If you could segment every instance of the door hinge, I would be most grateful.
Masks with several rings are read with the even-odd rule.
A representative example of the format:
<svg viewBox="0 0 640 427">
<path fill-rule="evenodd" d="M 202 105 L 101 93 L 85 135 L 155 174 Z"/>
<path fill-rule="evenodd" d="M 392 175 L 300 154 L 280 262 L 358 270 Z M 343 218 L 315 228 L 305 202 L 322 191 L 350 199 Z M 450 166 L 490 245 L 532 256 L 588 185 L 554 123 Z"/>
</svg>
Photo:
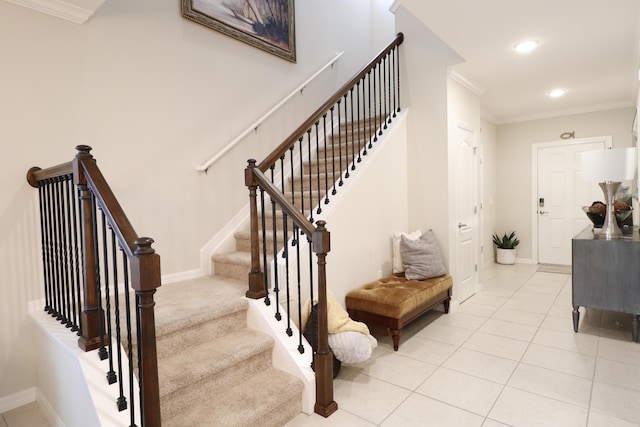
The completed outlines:
<svg viewBox="0 0 640 427">
<path fill-rule="evenodd" d="M 478 265 L 476 264 L 475 263 L 474 268 L 475 272 L 478 272 Z"/>
<path fill-rule="evenodd" d="M 478 210 L 477 206 L 474 206 L 474 210 L 473 213 L 476 214 L 477 214 Z"/>
</svg>

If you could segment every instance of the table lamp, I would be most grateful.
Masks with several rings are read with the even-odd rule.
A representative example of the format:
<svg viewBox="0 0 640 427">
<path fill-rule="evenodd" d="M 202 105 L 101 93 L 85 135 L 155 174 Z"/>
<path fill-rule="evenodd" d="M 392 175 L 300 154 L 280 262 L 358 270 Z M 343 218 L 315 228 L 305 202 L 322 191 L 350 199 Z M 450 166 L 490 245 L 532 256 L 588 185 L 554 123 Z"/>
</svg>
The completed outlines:
<svg viewBox="0 0 640 427">
<path fill-rule="evenodd" d="M 615 195 L 623 180 L 630 180 L 634 178 L 637 158 L 636 148 L 620 148 L 614 149 L 582 152 L 582 180 L 598 182 L 605 196 L 606 212 L 604 223 L 597 236 L 608 240 L 620 238 L 622 235 L 617 223 L 614 208 Z"/>
</svg>

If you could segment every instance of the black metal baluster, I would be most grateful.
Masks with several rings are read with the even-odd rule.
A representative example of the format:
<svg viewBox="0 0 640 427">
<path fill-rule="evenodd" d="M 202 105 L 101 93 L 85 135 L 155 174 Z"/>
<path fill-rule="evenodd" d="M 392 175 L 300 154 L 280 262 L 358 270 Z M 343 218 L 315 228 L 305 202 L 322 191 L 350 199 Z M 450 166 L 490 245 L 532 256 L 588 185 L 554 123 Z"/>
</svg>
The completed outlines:
<svg viewBox="0 0 640 427">
<path fill-rule="evenodd" d="M 43 266 L 43 277 L 45 296 L 45 302 L 44 311 L 48 313 L 51 308 L 51 298 L 50 289 L 51 281 L 49 275 L 47 257 L 47 234 L 48 226 L 46 222 L 47 215 L 46 214 L 46 206 L 47 202 L 46 198 L 45 185 L 44 181 L 38 181 L 39 204 L 41 233 L 41 251 Z"/>
<path fill-rule="evenodd" d="M 320 147 L 319 136 L 319 120 L 315 124 L 315 134 L 316 148 L 317 180 L 317 191 L 318 203 L 316 213 L 321 215 L 322 210 L 321 205 L 322 207 L 321 198 L 322 200 L 321 187 L 320 170 L 321 160 L 319 152 Z M 326 150 L 325 155 L 326 157 Z M 325 163 L 326 166 L 326 160 Z"/>
<path fill-rule="evenodd" d="M 352 163 L 351 170 L 355 170 L 356 168 L 355 164 L 356 162 L 355 138 L 354 123 L 355 121 L 353 93 L 354 89 L 355 88 L 351 87 L 350 92 L 350 96 L 351 118 L 351 137 L 352 159 Z"/>
<path fill-rule="evenodd" d="M 290 337 L 293 335 L 291 324 L 290 290 L 289 267 L 289 256 L 288 233 L 288 215 L 282 210 L 283 222 L 283 236 L 284 244 L 282 256 L 285 261 L 285 274 L 286 290 L 287 322 L 286 334 Z"/>
<path fill-rule="evenodd" d="M 106 320 L 107 324 L 107 335 L 109 351 L 108 352 L 108 359 L 109 369 L 106 375 L 108 384 L 113 384 L 116 380 L 116 375 L 113 366 L 112 330 L 111 306 L 110 295 L 110 286 L 109 265 L 108 261 L 109 257 L 109 251 L 108 251 L 106 227 L 103 226 L 102 233 L 103 231 L 103 247 L 104 269 L 105 295 Z M 110 227 L 111 243 L 113 248 L 115 245 L 115 233 Z M 114 282 L 114 292 L 117 292 L 117 284 Z M 103 213 L 103 222 L 105 218 Z"/>
<path fill-rule="evenodd" d="M 263 187 L 259 187 L 260 195 L 260 210 L 262 230 L 262 240 L 263 272 L 263 284 L 265 292 L 265 304 L 268 305 L 267 301 L 269 298 L 268 274 L 267 267 L 267 252 L 266 231 L 266 227 L 264 191 Z M 250 241 L 254 237 L 250 235 Z M 273 167 L 272 170 L 272 180 L 273 178 Z M 273 199 L 271 199 L 271 203 L 274 203 Z"/>
<path fill-rule="evenodd" d="M 80 336 L 82 332 L 82 316 L 79 314 L 82 308 L 82 304 L 81 281 L 80 277 L 81 261 L 80 254 L 83 253 L 82 249 L 78 250 L 80 244 L 81 249 L 83 244 L 81 237 L 83 232 L 81 227 L 79 234 L 78 232 L 79 223 L 77 218 L 79 217 L 78 207 L 75 200 L 79 200 L 79 196 L 77 187 L 73 186 L 74 190 L 72 200 L 73 223 L 74 225 L 73 231 L 74 247 L 75 275 L 75 284 L 77 303 L 77 311 L 75 310 L 78 314 L 77 321 L 77 334 Z"/>
<path fill-rule="evenodd" d="M 393 62 L 392 60 L 393 80 L 392 78 L 393 86 L 393 115 L 394 119 L 396 117 L 397 107 L 396 101 L 397 89 L 396 83 L 397 77 L 396 69 L 397 65 L 397 57 L 396 53 L 398 49 L 397 50 L 397 47 L 392 50 L 392 54 Z"/>
<path fill-rule="evenodd" d="M 376 65 L 378 72 L 378 95 L 379 117 L 378 121 L 379 127 L 378 125 L 379 130 L 377 134 L 382 135 L 383 131 L 382 126 L 382 121 L 385 120 L 383 115 L 382 106 L 383 102 L 382 97 L 382 93 L 383 89 L 382 84 L 382 75 L 381 71 L 382 65 L 382 59 Z"/>
<path fill-rule="evenodd" d="M 296 247 L 296 263 L 297 273 L 298 311 L 298 324 L 302 326 L 302 317 L 301 294 L 301 278 L 300 255 L 300 247 L 299 243 Z M 299 327 L 298 336 L 299 341 L 298 350 L 300 354 L 304 354 L 304 347 L 302 341 L 303 337 L 301 329 Z M 294 229 L 294 233 L 299 240 L 300 232 L 298 225 L 294 223 L 293 225 Z"/>
<path fill-rule="evenodd" d="M 295 192 L 295 185 L 294 164 L 294 148 L 295 144 L 289 148 L 290 163 L 289 161 L 290 167 L 290 182 L 291 186 L 292 202 L 295 206 L 295 197 L 294 199 L 293 195 Z M 302 179 L 302 175 L 300 175 L 300 179 Z"/>
<path fill-rule="evenodd" d="M 334 119 L 334 106 L 330 107 L 331 115 L 331 136 L 332 158 L 332 178 L 333 186 L 332 195 L 335 195 L 337 193 L 336 184 L 337 180 L 336 179 L 336 166 L 335 162 L 336 152 L 335 144 Z"/>
<path fill-rule="evenodd" d="M 339 170 L 340 176 L 338 185 L 341 186 L 343 185 L 343 175 L 342 152 L 342 134 L 341 129 L 342 125 L 341 120 L 341 110 L 340 108 L 341 100 L 337 100 L 338 112 L 338 138 L 339 160 Z"/>
<path fill-rule="evenodd" d="M 368 92 L 367 96 L 368 112 L 368 128 L 367 133 L 369 141 L 368 148 L 371 149 L 372 147 L 372 141 L 371 132 L 373 128 L 372 121 L 375 114 L 375 109 L 372 114 L 372 102 L 371 95 L 372 97 L 371 88 L 371 70 L 369 70 L 367 74 L 367 80 Z M 374 134 L 375 136 L 375 129 Z M 367 117 L 367 115 L 364 116 Z"/>
<path fill-rule="evenodd" d="M 306 131 L 307 135 L 307 153 L 308 157 L 307 158 L 310 166 L 309 169 L 309 201 L 309 219 L 312 223 L 314 221 L 313 216 L 313 210 L 314 206 L 313 197 L 313 172 L 311 152 L 311 128 Z M 316 165 L 316 169 L 318 169 L 319 165 Z M 304 199 L 304 191 L 303 193 L 303 201 Z M 304 209 L 302 211 L 304 214 Z"/>
<path fill-rule="evenodd" d="M 299 141 L 299 146 L 300 168 L 300 191 L 302 196 L 301 199 L 301 206 L 300 210 L 304 215 L 304 179 L 303 156 L 303 149 L 302 144 L 305 136 L 301 136 L 298 141 Z M 295 204 L 295 193 L 292 193 L 292 199 L 294 206 Z"/>
<path fill-rule="evenodd" d="M 123 369 L 122 358 L 122 331 L 120 309 L 120 300 L 118 286 L 118 274 L 117 249 L 115 245 L 112 249 L 113 253 L 114 270 L 114 281 L 116 289 L 114 293 L 115 313 L 116 341 L 117 343 L 116 349 L 117 361 L 117 381 L 119 385 L 119 395 L 116 402 L 118 410 L 121 411 L 126 410 L 128 405 L 127 400 L 124 394 Z M 121 250 L 121 257 L 125 257 Z M 125 288 L 125 294 L 129 291 Z M 126 277 L 126 270 L 124 274 Z"/>
<path fill-rule="evenodd" d="M 277 228 L 272 229 L 273 239 L 274 261 L 273 269 L 274 268 L 275 279 L 273 284 L 275 297 L 275 319 L 280 321 L 282 317 L 279 310 L 280 304 L 280 291 L 277 268 L 277 262 L 275 262 L 275 257 L 277 253 Z M 275 217 L 276 213 L 276 206 L 275 201 L 271 198 L 273 216 Z M 266 256 L 264 270 L 267 271 Z M 266 246 L 265 248 L 265 254 L 266 252 Z"/>
<path fill-rule="evenodd" d="M 55 178 L 51 178 L 47 186 L 47 195 L 49 211 L 47 215 L 49 219 L 49 228 L 48 232 L 49 236 L 49 243 L 47 251 L 49 254 L 49 276 L 51 280 L 51 309 L 49 313 L 52 317 L 56 317 L 58 314 L 58 268 L 57 263 L 58 259 L 56 252 L 55 230 L 56 226 L 54 219 L 55 215 L 56 205 L 54 195 Z"/>
<path fill-rule="evenodd" d="M 399 47 L 397 47 L 393 50 L 398 53 L 397 54 L 397 60 L 396 64 L 397 70 L 396 69 L 397 90 L 397 99 L 398 97 L 397 111 L 400 112 L 401 110 L 401 100 L 400 79 L 400 51 Z"/>
<path fill-rule="evenodd" d="M 387 64 L 387 87 L 388 99 L 387 101 L 389 109 L 388 107 L 387 123 L 392 123 L 392 99 L 391 97 L 392 83 L 391 68 L 392 70 L 391 57 L 391 51 L 385 57 Z"/>
<path fill-rule="evenodd" d="M 67 182 L 67 191 L 66 189 L 67 199 L 66 203 L 67 209 L 68 239 L 69 285 L 71 303 L 69 305 L 70 313 L 69 320 L 71 324 L 71 331 L 78 331 L 77 321 L 76 300 L 76 282 L 74 274 L 76 270 L 75 259 L 76 253 L 75 248 L 76 242 L 75 238 L 76 234 L 75 211 L 75 198 L 73 180 L 73 175 L 69 175 Z"/>
<path fill-rule="evenodd" d="M 384 107 L 384 116 L 382 116 L 382 126 L 385 130 L 387 127 L 387 118 L 389 117 L 389 113 L 387 111 L 387 92 L 389 88 L 387 84 L 387 57 L 386 55 L 382 57 L 382 86 L 383 90 L 382 96 L 382 100 Z"/>
<path fill-rule="evenodd" d="M 330 169 L 328 164 L 327 151 L 327 139 L 326 122 L 326 118 L 327 114 L 325 113 L 323 116 L 323 123 L 324 145 L 324 160 L 325 170 L 324 174 L 325 178 L 325 199 L 324 203 L 327 204 L 329 203 L 329 171 Z"/>
<path fill-rule="evenodd" d="M 124 286 L 125 294 L 127 341 L 127 345 L 129 390 L 129 395 L 130 427 L 135 427 L 135 412 L 134 389 L 134 380 L 133 359 L 131 325 L 131 310 L 129 290 L 129 270 L 127 256 L 123 256 Z"/>
<path fill-rule="evenodd" d="M 100 344 L 98 350 L 98 354 L 101 360 L 105 360 L 108 356 L 104 341 L 104 312 L 102 304 L 101 277 L 100 256 L 98 240 L 99 240 L 97 213 L 98 208 L 96 202 L 95 195 L 91 191 L 92 205 L 92 221 L 93 233 L 95 237 L 94 242 L 96 285 L 97 304 L 98 314 L 98 329 L 100 336 Z M 101 211 L 103 228 L 105 227 L 104 212 Z"/>
<path fill-rule="evenodd" d="M 70 289 L 69 249 L 69 225 L 68 221 L 69 215 L 69 196 L 68 191 L 69 174 L 61 178 L 61 205 L 60 209 L 61 223 L 62 239 L 61 243 L 63 266 L 62 264 L 63 276 L 63 292 L 65 300 L 65 316 L 66 320 L 64 323 L 66 328 L 71 328 L 73 324 L 72 321 Z"/>
<path fill-rule="evenodd" d="M 360 81 L 358 81 L 357 86 L 356 92 L 357 100 L 357 112 L 358 122 L 357 126 L 358 132 L 357 131 L 358 139 L 358 162 L 361 162 L 361 153 L 366 156 L 367 154 L 366 143 L 363 152 L 362 148 L 362 140 L 361 136 L 362 132 L 362 126 L 364 125 L 364 121 L 361 116 L 360 102 L 361 90 L 360 85 Z"/>
<path fill-rule="evenodd" d="M 345 131 L 344 135 L 345 139 L 345 148 L 346 156 L 345 160 L 346 164 L 344 176 L 346 180 L 350 177 L 349 168 L 350 159 L 349 156 L 349 138 L 348 131 L 349 127 L 348 122 L 348 108 L 347 110 L 348 105 L 347 101 L 348 93 L 344 95 L 344 110 L 345 122 L 344 127 Z"/>
</svg>

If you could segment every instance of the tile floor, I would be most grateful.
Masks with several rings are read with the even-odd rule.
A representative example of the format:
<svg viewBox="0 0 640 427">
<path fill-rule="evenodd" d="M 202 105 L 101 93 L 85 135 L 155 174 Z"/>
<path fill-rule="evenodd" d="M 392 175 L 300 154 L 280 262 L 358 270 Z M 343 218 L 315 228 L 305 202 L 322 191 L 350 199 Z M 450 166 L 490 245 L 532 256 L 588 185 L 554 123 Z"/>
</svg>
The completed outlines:
<svg viewBox="0 0 640 427">
<path fill-rule="evenodd" d="M 514 426 L 562 426 L 617 427 L 640 426 L 640 344 L 631 342 L 630 317 L 617 313 L 582 309 L 580 331 L 577 335 L 572 331 L 571 308 L 571 279 L 570 275 L 537 272 L 534 265 L 496 266 L 483 270 L 483 290 L 447 314 L 432 311 L 405 329 L 398 352 L 393 351 L 390 337 L 378 334 L 379 344 L 370 360 L 359 365 L 343 366 L 335 384 L 334 397 L 340 409 L 329 418 L 300 414 L 285 427 L 339 426 L 344 427 L 480 426 L 487 427 Z M 0 427 L 49 427 L 36 402 L 0 415 Z"/>
<path fill-rule="evenodd" d="M 334 395 L 340 409 L 329 418 L 302 414 L 288 423 L 286 427 L 329 426 L 371 427 L 482 426 L 487 427 L 510 426 L 608 426 L 640 426 L 640 344 L 631 342 L 630 316 L 582 308 L 579 334 L 573 332 L 571 309 L 571 275 L 537 272 L 537 266 L 520 264 L 513 266 L 496 265 L 482 272 L 483 289 L 449 313 L 431 312 L 405 329 L 398 352 L 393 351 L 390 337 L 376 334 L 379 344 L 370 360 L 359 365 L 343 366 L 335 384 Z"/>
<path fill-rule="evenodd" d="M 8 411 L 0 415 L 0 427 L 49 427 L 51 426 L 43 414 L 37 402 L 33 402 L 24 406 Z"/>
</svg>

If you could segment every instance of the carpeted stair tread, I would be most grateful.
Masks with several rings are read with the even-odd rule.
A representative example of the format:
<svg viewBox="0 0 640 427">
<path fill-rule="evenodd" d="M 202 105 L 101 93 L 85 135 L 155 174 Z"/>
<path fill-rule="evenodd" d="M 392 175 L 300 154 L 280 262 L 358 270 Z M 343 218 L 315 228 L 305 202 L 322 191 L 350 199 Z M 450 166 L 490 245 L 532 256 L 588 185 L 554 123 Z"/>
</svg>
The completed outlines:
<svg viewBox="0 0 640 427">
<path fill-rule="evenodd" d="M 301 412 L 301 394 L 303 387 L 302 382 L 298 379 L 281 371 L 268 367 L 261 372 L 253 376 L 246 381 L 238 384 L 222 393 L 206 396 L 207 404 L 194 406 L 169 419 L 163 421 L 163 426 L 168 427 L 200 426 L 233 427 L 277 427 L 281 426 Z"/>
<path fill-rule="evenodd" d="M 273 339 L 265 334 L 245 328 L 241 330 L 229 333 L 222 337 L 211 340 L 164 358 L 159 362 L 159 371 L 160 393 L 161 397 L 174 392 L 184 387 L 202 380 L 208 376 L 214 376 L 225 370 L 230 368 L 263 352 L 270 351 L 273 345 Z"/>
<path fill-rule="evenodd" d="M 247 301 L 241 298 L 246 291 L 246 284 L 232 280 L 223 280 L 209 276 L 205 276 L 194 279 L 163 285 L 156 291 L 155 302 L 156 337 L 158 337 L 191 327 L 197 324 L 228 315 L 246 309 L 248 305 Z"/>
</svg>

